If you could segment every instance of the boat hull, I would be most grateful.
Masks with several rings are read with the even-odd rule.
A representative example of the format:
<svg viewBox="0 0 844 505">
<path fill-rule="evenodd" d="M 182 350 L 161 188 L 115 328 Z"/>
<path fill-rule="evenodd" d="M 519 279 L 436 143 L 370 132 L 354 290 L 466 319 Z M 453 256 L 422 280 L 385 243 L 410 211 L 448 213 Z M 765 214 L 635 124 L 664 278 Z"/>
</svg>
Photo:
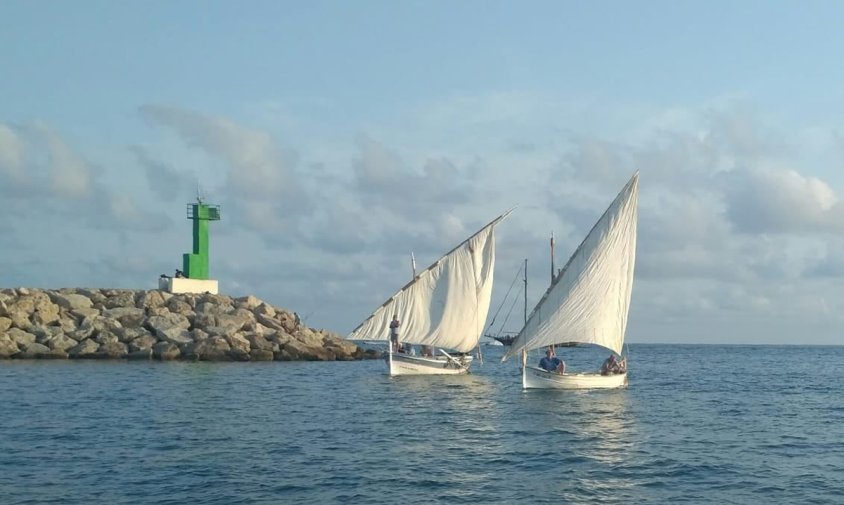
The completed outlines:
<svg viewBox="0 0 844 505">
<path fill-rule="evenodd" d="M 533 367 L 524 367 L 523 372 L 523 388 L 528 389 L 609 389 L 626 387 L 628 383 L 627 373 L 608 375 L 603 375 L 596 373 L 572 373 L 560 374 Z"/>
<path fill-rule="evenodd" d="M 473 357 L 469 355 L 458 357 L 450 358 L 443 356 L 430 357 L 412 356 L 396 353 L 388 353 L 385 360 L 387 363 L 389 376 L 421 375 L 452 375 L 467 374 L 471 365 Z"/>
</svg>

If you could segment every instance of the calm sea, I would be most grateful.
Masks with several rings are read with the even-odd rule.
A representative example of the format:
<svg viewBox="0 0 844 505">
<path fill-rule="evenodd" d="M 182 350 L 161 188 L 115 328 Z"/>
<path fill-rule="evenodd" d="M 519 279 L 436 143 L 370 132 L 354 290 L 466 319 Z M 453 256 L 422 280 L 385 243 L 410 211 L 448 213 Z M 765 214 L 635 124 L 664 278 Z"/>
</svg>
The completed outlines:
<svg viewBox="0 0 844 505">
<path fill-rule="evenodd" d="M 844 347 L 632 345 L 629 389 L 585 392 L 522 391 L 516 362 L 498 363 L 501 347 L 485 347 L 485 363 L 466 377 L 388 378 L 382 361 L 359 362 L 260 363 L 0 362 L 0 504 L 115 504 L 396 503 L 844 503 Z M 562 352 L 571 368 L 597 367 L 604 356 L 586 349 L 567 349 Z"/>
</svg>

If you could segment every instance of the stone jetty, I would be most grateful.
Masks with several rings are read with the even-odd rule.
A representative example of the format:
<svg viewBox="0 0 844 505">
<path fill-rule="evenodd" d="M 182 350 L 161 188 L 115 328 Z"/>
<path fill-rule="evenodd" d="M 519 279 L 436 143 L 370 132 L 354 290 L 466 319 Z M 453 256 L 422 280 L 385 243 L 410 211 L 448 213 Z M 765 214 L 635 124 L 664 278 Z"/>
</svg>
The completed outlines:
<svg viewBox="0 0 844 505">
<path fill-rule="evenodd" d="M 29 288 L 0 289 L 0 359 L 106 359 L 236 361 L 353 360 L 377 357 L 377 352 L 363 349 L 331 332 L 305 326 L 293 312 L 271 305 L 253 296 L 237 298 L 210 294 L 174 294 L 157 290 L 88 289 L 72 288 L 53 290 Z"/>
</svg>

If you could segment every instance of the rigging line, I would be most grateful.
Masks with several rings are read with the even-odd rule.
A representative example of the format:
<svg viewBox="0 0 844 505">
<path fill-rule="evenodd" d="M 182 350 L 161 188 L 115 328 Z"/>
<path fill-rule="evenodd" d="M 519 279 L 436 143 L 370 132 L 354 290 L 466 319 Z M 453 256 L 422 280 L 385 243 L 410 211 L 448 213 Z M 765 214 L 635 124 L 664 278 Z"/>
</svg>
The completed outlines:
<svg viewBox="0 0 844 505">
<path fill-rule="evenodd" d="M 522 266 L 520 266 L 515 276 L 513 281 L 508 289 L 506 294 L 493 317 L 489 327 L 491 330 L 494 325 L 496 319 L 499 314 L 501 309 L 509 296 L 512 289 L 518 279 L 519 274 L 522 272 Z"/>
<path fill-rule="evenodd" d="M 500 336 L 501 332 L 502 332 L 504 327 L 509 319 L 510 315 L 511 315 L 515 305 L 518 301 L 518 297 L 514 297 L 514 299 L 509 310 L 505 319 L 497 336 Z"/>
</svg>

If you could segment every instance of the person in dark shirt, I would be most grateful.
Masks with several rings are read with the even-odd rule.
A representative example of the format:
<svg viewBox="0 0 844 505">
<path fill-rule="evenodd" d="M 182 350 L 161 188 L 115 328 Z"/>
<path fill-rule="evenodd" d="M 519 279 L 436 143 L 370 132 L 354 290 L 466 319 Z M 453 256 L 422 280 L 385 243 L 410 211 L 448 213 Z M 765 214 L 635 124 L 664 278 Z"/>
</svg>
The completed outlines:
<svg viewBox="0 0 844 505">
<path fill-rule="evenodd" d="M 626 372 L 626 359 L 618 360 L 614 354 L 611 354 L 604 362 L 601 368 L 601 375 L 607 375 L 618 374 Z"/>
<path fill-rule="evenodd" d="M 601 368 L 601 375 L 609 375 L 617 373 L 617 364 L 615 355 L 611 354 L 604 362 Z"/>
<path fill-rule="evenodd" d="M 390 339 L 392 347 L 394 352 L 399 352 L 399 341 L 398 343 L 400 322 L 397 317 L 397 314 L 394 314 L 393 318 L 389 326 L 390 330 Z"/>
<path fill-rule="evenodd" d="M 539 363 L 539 367 L 547 371 L 552 372 L 556 372 L 562 374 L 565 372 L 565 362 L 555 356 L 553 351 L 550 347 L 546 352 L 546 356 L 541 359 Z"/>
</svg>

